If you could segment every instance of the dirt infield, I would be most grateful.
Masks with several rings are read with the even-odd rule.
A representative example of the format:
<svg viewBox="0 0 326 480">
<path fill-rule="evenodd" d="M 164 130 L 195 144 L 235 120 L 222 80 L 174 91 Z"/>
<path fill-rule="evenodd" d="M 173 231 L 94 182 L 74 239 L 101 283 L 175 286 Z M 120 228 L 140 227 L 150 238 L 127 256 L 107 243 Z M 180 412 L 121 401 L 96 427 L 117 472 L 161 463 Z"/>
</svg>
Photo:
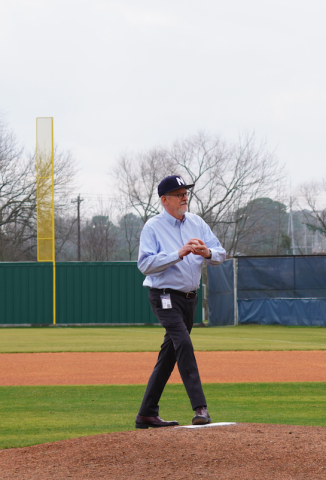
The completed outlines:
<svg viewBox="0 0 326 480">
<path fill-rule="evenodd" d="M 157 352 L 139 353 L 102 353 L 58 353 L 0 354 L 0 385 L 59 385 L 104 384 L 146 384 L 157 358 Z M 270 382 L 285 382 L 326 381 L 326 351 L 243 351 L 235 352 L 196 352 L 201 378 L 204 383 Z M 176 367 L 170 379 L 170 383 L 181 383 L 180 375 Z"/>
<path fill-rule="evenodd" d="M 281 425 L 239 424 L 238 425 L 191 430 L 181 429 L 167 429 L 114 433 L 63 441 L 24 448 L 5 450 L 0 451 L 0 480 L 29 480 L 104 479 L 196 479 L 201 478 L 225 480 L 313 480 L 326 478 L 326 428 Z"/>
</svg>

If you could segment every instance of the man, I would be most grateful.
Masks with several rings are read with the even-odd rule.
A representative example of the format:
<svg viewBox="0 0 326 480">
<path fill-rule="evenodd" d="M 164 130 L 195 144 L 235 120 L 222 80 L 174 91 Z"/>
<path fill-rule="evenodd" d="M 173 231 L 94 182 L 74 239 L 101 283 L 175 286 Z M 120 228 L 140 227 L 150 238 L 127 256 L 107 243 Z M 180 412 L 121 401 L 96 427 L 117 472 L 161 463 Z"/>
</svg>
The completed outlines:
<svg viewBox="0 0 326 480">
<path fill-rule="evenodd" d="M 211 423 L 190 336 L 198 299 L 196 291 L 200 286 L 201 266 L 205 258 L 209 265 L 218 265 L 226 259 L 226 253 L 209 227 L 199 216 L 187 212 L 188 206 L 188 189 L 195 185 L 186 185 L 181 176 L 173 175 L 163 179 L 158 187 L 158 193 L 164 208 L 163 212 L 149 220 L 145 225 L 141 233 L 138 266 L 141 272 L 146 275 L 143 285 L 149 287 L 149 300 L 154 313 L 166 331 L 157 362 L 149 380 L 139 412 L 136 418 L 136 428 L 163 427 L 178 425 L 177 421 L 164 421 L 158 416 L 159 408 L 158 402 L 176 363 L 195 414 L 191 422 L 195 425 Z"/>
</svg>

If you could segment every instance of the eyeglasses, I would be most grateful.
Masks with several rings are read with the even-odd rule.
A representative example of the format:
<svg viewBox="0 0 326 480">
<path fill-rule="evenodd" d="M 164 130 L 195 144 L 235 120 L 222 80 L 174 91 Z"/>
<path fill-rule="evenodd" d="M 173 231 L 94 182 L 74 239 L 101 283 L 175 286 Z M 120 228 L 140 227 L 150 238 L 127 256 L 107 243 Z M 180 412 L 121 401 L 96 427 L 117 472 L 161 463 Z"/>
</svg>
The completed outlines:
<svg viewBox="0 0 326 480">
<path fill-rule="evenodd" d="M 185 197 L 189 197 L 190 193 L 189 191 L 186 191 L 188 192 L 175 194 L 169 193 L 165 196 L 174 196 L 179 198 L 180 200 L 183 199 L 184 195 Z"/>
</svg>

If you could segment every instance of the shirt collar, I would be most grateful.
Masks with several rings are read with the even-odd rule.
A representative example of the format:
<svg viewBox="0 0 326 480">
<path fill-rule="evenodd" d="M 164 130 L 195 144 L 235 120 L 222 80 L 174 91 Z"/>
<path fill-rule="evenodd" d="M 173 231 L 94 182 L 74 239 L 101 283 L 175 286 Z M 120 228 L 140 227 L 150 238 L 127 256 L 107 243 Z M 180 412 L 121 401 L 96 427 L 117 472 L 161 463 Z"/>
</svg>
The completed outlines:
<svg viewBox="0 0 326 480">
<path fill-rule="evenodd" d="M 164 209 L 163 210 L 163 217 L 174 227 L 180 224 L 180 223 L 184 223 L 186 219 L 187 211 L 185 214 L 182 220 L 181 221 L 177 219 L 171 215 Z"/>
</svg>

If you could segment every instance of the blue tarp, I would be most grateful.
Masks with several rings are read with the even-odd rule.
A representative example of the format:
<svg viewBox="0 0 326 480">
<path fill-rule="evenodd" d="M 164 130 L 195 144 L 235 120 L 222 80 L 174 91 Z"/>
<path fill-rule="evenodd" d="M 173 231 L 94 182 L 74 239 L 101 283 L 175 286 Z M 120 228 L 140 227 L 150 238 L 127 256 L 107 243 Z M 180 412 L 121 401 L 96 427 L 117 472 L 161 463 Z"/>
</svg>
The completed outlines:
<svg viewBox="0 0 326 480">
<path fill-rule="evenodd" d="M 303 257 L 238 258 L 237 294 L 238 308 L 238 324 L 254 323 L 263 324 L 298 325 L 307 325 L 326 326 L 326 256 L 301 256 Z M 226 325 L 233 324 L 234 309 L 233 292 L 233 261 L 228 261 L 216 268 L 208 267 L 209 289 L 209 322 L 213 325 Z"/>
<path fill-rule="evenodd" d="M 244 324 L 249 323 L 295 325 L 311 325 L 326 326 L 326 257 L 310 257 L 271 258 L 238 258 L 238 289 L 237 293 L 239 314 L 238 323 Z"/>
<path fill-rule="evenodd" d="M 234 307 L 233 264 L 233 260 L 228 260 L 216 267 L 207 266 L 208 274 L 208 297 L 209 319 L 209 324 L 213 326 L 222 325 L 234 325 Z"/>
<path fill-rule="evenodd" d="M 277 299 L 264 299 L 242 300 L 238 301 L 239 323 L 244 324 L 255 324 L 270 325 L 277 324 L 281 325 L 316 326 L 326 326 L 326 299 Z"/>
<path fill-rule="evenodd" d="M 261 298 L 326 298 L 326 257 L 296 257 L 280 258 L 238 258 L 238 299 Z"/>
</svg>

